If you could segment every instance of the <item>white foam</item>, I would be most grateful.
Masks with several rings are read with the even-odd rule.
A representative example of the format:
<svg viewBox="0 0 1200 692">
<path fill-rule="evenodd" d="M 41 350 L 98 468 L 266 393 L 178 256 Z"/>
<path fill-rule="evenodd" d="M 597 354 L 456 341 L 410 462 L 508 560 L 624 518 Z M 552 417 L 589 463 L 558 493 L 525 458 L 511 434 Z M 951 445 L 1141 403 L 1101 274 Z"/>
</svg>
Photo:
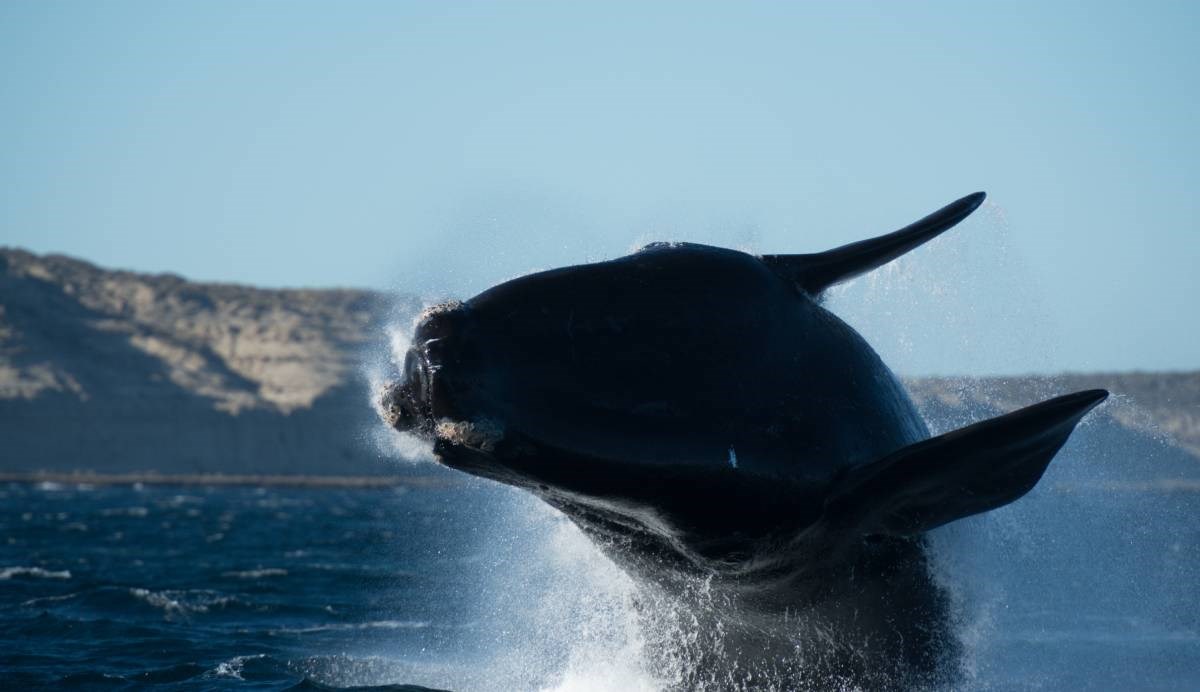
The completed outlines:
<svg viewBox="0 0 1200 692">
<path fill-rule="evenodd" d="M 274 634 L 303 634 L 330 631 L 346 631 L 380 629 L 389 630 L 416 629 L 422 629 L 430 627 L 431 623 L 427 621 L 382 620 L 357 623 L 334 623 L 296 628 L 279 628 L 270 631 Z"/>
<path fill-rule="evenodd" d="M 270 577 L 279 577 L 288 575 L 288 570 L 281 568 L 257 568 L 257 569 L 238 571 L 230 571 L 222 572 L 221 576 L 242 579 L 258 579 Z"/>
<path fill-rule="evenodd" d="M 242 674 L 244 667 L 246 661 L 265 658 L 265 654 L 245 656 L 238 656 L 221 663 L 209 673 L 213 677 L 226 677 L 239 680 L 243 680 Z"/>
<path fill-rule="evenodd" d="M 30 577 L 48 579 L 69 579 L 73 576 L 69 570 L 62 570 L 58 571 L 48 570 L 39 567 L 19 566 L 0 568 L 0 580 L 8 580 L 14 577 Z"/>
<path fill-rule="evenodd" d="M 211 607 L 218 607 L 238 601 L 235 597 L 220 594 L 216 592 L 207 590 L 196 590 L 192 591 L 180 590 L 153 591 L 148 589 L 135 587 L 128 590 L 129 594 L 149 605 L 163 611 L 165 617 L 169 619 L 178 616 L 184 617 L 194 613 L 207 613 Z"/>
<path fill-rule="evenodd" d="M 480 590 L 485 602 L 479 632 L 491 640 L 503 659 L 489 668 L 490 681 L 454 680 L 447 682 L 455 689 L 485 689 L 497 685 L 511 689 L 574 690 L 659 690 L 663 684 L 652 675 L 645 656 L 645 644 L 635 603 L 637 589 L 631 579 L 597 549 L 584 534 L 561 514 L 531 496 L 505 489 L 499 506 L 489 510 L 495 535 L 485 537 L 486 547 L 481 562 L 508 566 L 488 573 L 489 584 Z"/>
<path fill-rule="evenodd" d="M 402 314 L 385 326 L 386 346 L 383 351 L 370 354 L 363 368 L 363 374 L 368 384 L 371 408 L 379 412 L 380 394 L 401 373 L 406 354 L 411 346 L 413 333 L 422 316 L 446 304 L 444 300 L 425 299 L 414 314 Z M 367 424 L 363 432 L 364 441 L 384 458 L 412 464 L 427 463 L 436 463 L 432 453 L 432 442 L 408 433 L 398 431 L 383 423 L 382 416 Z"/>
</svg>

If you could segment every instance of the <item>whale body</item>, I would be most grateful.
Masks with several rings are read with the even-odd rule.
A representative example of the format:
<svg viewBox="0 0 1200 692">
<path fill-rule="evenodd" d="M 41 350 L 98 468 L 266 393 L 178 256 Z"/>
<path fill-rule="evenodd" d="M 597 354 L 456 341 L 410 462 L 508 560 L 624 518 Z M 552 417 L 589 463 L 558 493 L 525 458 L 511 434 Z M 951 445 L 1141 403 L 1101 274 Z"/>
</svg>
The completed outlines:
<svg viewBox="0 0 1200 692">
<path fill-rule="evenodd" d="M 677 680 L 679 687 L 694 687 L 716 669 L 771 676 L 786 686 L 908 687 L 945 680 L 957 655 L 945 594 L 930 575 L 925 532 L 954 520 L 1003 506 L 1029 492 L 1082 417 L 1108 395 L 1103 389 L 1073 393 L 933 438 L 901 384 L 866 341 L 820 303 L 824 289 L 880 266 L 955 225 L 978 207 L 985 195 L 976 192 L 896 232 L 822 253 L 760 256 L 705 245 L 655 243 L 620 259 L 541 272 L 502 283 L 466 301 L 435 306 L 420 317 L 401 374 L 379 394 L 379 409 L 388 425 L 432 440 L 435 457 L 448 467 L 525 489 L 561 511 L 625 571 L 654 588 L 685 595 L 698 580 L 706 586 L 697 626 L 720 628 L 724 638 L 718 651 L 702 652 L 692 677 Z"/>
</svg>

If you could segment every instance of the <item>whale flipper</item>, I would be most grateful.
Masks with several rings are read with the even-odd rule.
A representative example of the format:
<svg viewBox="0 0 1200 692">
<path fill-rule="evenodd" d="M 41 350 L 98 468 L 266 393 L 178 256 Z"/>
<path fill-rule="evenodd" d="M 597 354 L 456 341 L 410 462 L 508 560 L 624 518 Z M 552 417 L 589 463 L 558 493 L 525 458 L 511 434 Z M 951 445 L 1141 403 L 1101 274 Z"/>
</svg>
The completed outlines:
<svg viewBox="0 0 1200 692">
<path fill-rule="evenodd" d="M 971 214 L 985 200 L 985 193 L 976 191 L 897 231 L 878 237 L 849 244 L 821 253 L 777 255 L 764 255 L 761 260 L 775 271 L 791 281 L 807 294 L 815 297 L 832 285 L 849 280 L 878 267 L 921 245 L 954 226 Z"/>
<path fill-rule="evenodd" d="M 1018 499 L 1034 487 L 1057 451 L 1061 448 L 1080 419 L 1108 396 L 1108 391 L 1096 389 L 1062 396 L 905 447 L 881 460 L 851 469 L 840 478 L 826 501 L 822 523 L 828 528 L 851 528 L 864 534 L 914 535 L 964 517 L 994 509 Z"/>
</svg>

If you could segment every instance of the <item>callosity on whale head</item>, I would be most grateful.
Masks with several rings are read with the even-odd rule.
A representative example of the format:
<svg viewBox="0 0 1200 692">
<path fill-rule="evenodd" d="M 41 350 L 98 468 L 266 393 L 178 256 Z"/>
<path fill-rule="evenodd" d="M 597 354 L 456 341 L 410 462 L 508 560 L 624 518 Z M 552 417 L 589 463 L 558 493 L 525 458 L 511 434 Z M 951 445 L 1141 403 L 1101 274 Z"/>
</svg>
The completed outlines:
<svg viewBox="0 0 1200 692">
<path fill-rule="evenodd" d="M 933 438 L 897 379 L 860 335 L 819 303 L 821 291 L 893 259 L 960 222 L 984 200 L 976 192 L 895 233 L 817 254 L 760 256 L 703 245 L 657 243 L 621 259 L 548 271 L 506 282 L 465 301 L 430 308 L 420 319 L 400 377 L 381 392 L 380 408 L 389 425 L 433 440 L 435 455 L 447 466 L 527 489 L 564 512 L 624 568 L 641 578 L 663 584 L 702 575 L 729 595 L 730 609 L 759 616 L 805 610 L 834 621 L 855 612 L 845 630 L 881 643 L 879 655 L 906 661 L 911 669 L 934 666 L 934 626 L 897 625 L 895 615 L 940 610 L 938 593 L 925 574 L 920 534 L 947 522 L 1007 504 L 1031 489 L 1081 417 L 1107 395 L 1099 390 L 1073 394 Z"/>
</svg>

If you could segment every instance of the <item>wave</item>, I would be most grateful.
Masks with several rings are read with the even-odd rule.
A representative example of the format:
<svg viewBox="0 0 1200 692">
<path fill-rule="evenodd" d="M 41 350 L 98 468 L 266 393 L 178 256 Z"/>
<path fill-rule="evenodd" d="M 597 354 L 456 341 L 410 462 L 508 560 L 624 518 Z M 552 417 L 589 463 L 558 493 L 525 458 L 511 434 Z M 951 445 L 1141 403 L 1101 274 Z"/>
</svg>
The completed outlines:
<svg viewBox="0 0 1200 692">
<path fill-rule="evenodd" d="M 7 580 L 17 577 L 29 577 L 47 579 L 71 579 L 73 574 L 68 570 L 61 570 L 57 571 L 44 569 L 39 567 L 19 566 L 8 567 L 0 568 L 0 580 Z"/>
<path fill-rule="evenodd" d="M 189 690 L 197 683 L 200 689 L 224 689 L 232 685 L 249 684 L 257 689 L 316 690 L 358 689 L 397 692 L 439 692 L 433 688 L 393 681 L 407 676 L 428 677 L 430 673 L 414 666 L 374 657 L 361 658 L 342 655 L 291 659 L 269 654 L 237 655 L 215 664 L 182 663 L 160 668 L 151 668 L 119 674 L 100 671 L 77 672 L 62 676 L 19 674 L 5 681 L 17 683 L 18 688 L 96 688 L 139 689 L 148 685 L 177 685 L 184 682 Z M 338 680 L 347 676 L 352 687 L 348 688 Z M 380 684 L 379 679 L 392 681 Z"/>
<path fill-rule="evenodd" d="M 270 634 L 303 634 L 330 631 L 346 631 L 376 629 L 422 629 L 430 627 L 431 623 L 427 621 L 382 620 L 357 623 L 336 623 L 294 628 L 280 628 L 269 630 Z"/>
<path fill-rule="evenodd" d="M 32 607 L 47 603 L 59 602 L 74 599 L 82 595 L 80 592 L 73 592 L 54 596 L 39 597 L 26 600 L 21 603 L 21 607 Z"/>
<path fill-rule="evenodd" d="M 62 603 L 70 601 L 85 601 L 94 606 L 98 605 L 119 609 L 127 607 L 128 601 L 119 598 L 113 599 L 114 595 L 126 594 L 136 601 L 164 611 L 169 614 L 206 613 L 213 609 L 221 609 L 231 605 L 254 606 L 236 597 L 209 590 L 164 590 L 158 591 L 137 587 L 125 589 L 117 589 L 110 587 L 101 587 L 97 589 L 34 598 L 21 602 L 21 607 L 41 607 L 54 603 Z"/>
<path fill-rule="evenodd" d="M 206 672 L 205 677 L 219 677 L 232 678 L 238 680 L 244 680 L 242 675 L 247 661 L 261 660 L 266 658 L 266 654 L 260 654 L 248 656 L 237 656 L 231 659 L 218 664 L 214 669 Z"/>
<path fill-rule="evenodd" d="M 280 577 L 288 575 L 288 570 L 281 568 L 258 568 L 258 569 L 239 571 L 228 571 L 220 573 L 222 577 L 244 579 L 258 579 L 266 577 Z"/>
<path fill-rule="evenodd" d="M 203 590 L 177 591 L 167 590 L 157 591 L 141 588 L 129 588 L 128 593 L 140 601 L 163 611 L 168 617 L 174 615 L 186 615 L 194 613 L 206 613 L 213 608 L 221 608 L 231 604 L 241 603 L 237 598 L 211 591 Z"/>
<path fill-rule="evenodd" d="M 264 599 L 253 598 L 248 594 L 208 589 L 160 589 L 107 585 L 93 585 L 68 593 L 37 596 L 18 602 L 21 609 L 41 611 L 69 622 L 91 621 L 97 619 L 113 618 L 115 622 L 149 624 L 155 621 L 171 623 L 189 623 L 194 618 L 203 618 L 215 626 L 232 621 L 243 627 L 246 623 L 261 622 L 263 626 L 248 628 L 248 632 L 266 631 L 277 624 L 272 618 L 300 618 L 302 623 L 314 622 L 321 623 L 337 612 L 327 604 L 292 602 L 269 597 Z"/>
</svg>

